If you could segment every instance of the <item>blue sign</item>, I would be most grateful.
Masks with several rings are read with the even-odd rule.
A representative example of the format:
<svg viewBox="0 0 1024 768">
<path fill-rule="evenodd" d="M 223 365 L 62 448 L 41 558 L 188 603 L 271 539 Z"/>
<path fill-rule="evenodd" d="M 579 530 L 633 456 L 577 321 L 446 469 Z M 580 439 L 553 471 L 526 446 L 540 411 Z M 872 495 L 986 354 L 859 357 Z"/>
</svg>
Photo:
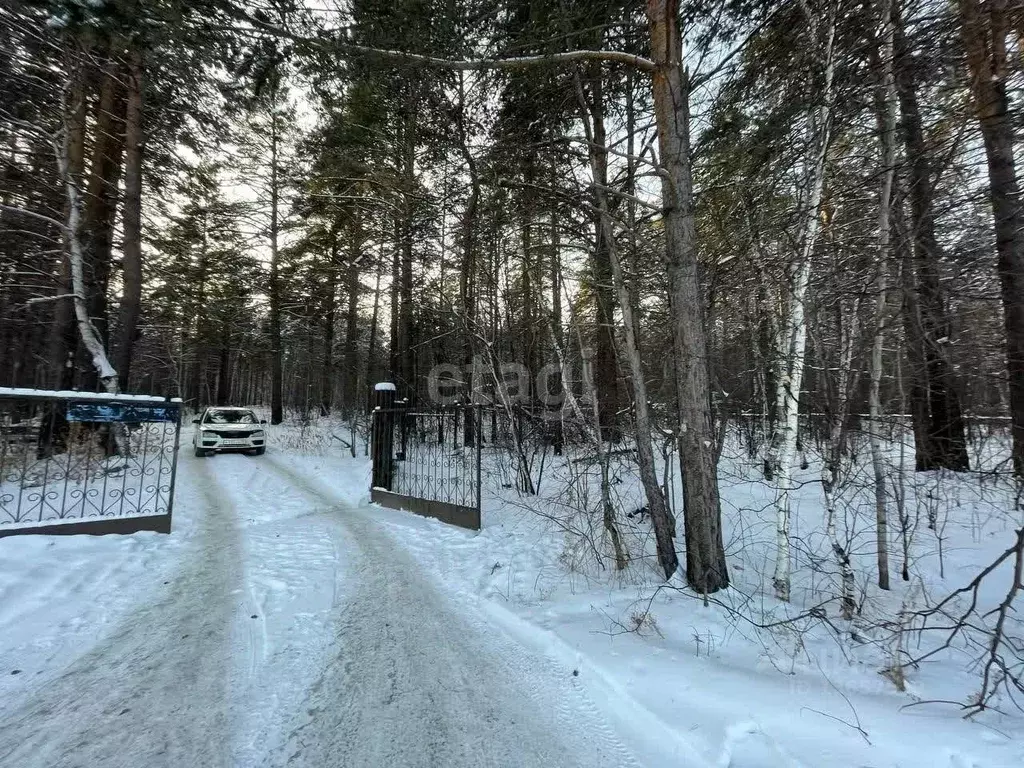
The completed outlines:
<svg viewBox="0 0 1024 768">
<path fill-rule="evenodd" d="M 91 403 L 81 402 L 69 404 L 67 410 L 67 420 L 73 422 L 126 422 L 130 423 L 153 422 L 177 422 L 179 418 L 179 405 L 138 405 L 127 403 Z"/>
</svg>

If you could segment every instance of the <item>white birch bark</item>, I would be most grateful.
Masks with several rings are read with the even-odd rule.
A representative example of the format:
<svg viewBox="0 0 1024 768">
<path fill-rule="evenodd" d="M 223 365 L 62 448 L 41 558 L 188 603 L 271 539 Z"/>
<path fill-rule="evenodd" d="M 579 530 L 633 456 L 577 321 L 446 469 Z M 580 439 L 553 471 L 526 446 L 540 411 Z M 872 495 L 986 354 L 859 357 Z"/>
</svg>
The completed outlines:
<svg viewBox="0 0 1024 768">
<path fill-rule="evenodd" d="M 82 208 L 80 181 L 71 170 L 70 157 L 71 126 L 69 116 L 75 105 L 65 103 L 63 117 L 64 141 L 54 143 L 58 174 L 64 185 L 67 199 L 67 219 L 65 229 L 67 244 L 66 252 L 70 268 L 72 299 L 76 321 L 83 344 L 97 372 L 99 381 L 109 394 L 118 394 L 118 373 L 110 362 L 100 336 L 90 319 L 87 306 L 84 273 L 84 256 L 80 235 Z M 128 456 L 129 445 L 124 424 L 113 424 L 112 432 L 117 453 L 122 456 Z M 74 79 L 81 76 L 78 62 L 73 60 L 69 64 L 72 73 L 67 88 L 67 100 L 81 98 L 81 92 Z"/>
<path fill-rule="evenodd" d="M 774 456 L 777 474 L 776 511 L 776 557 L 773 584 L 776 596 L 782 600 L 790 600 L 790 546 L 791 496 L 793 489 L 793 468 L 797 445 L 799 399 L 805 364 L 807 332 L 806 321 L 806 303 L 815 245 L 820 228 L 820 213 L 831 127 L 834 72 L 833 46 L 835 33 L 834 11 L 829 11 L 823 41 L 819 37 L 817 21 L 807 7 L 803 6 L 807 18 L 809 35 L 823 70 L 823 86 L 817 106 L 812 110 L 808 126 L 814 157 L 807 174 L 805 203 L 806 215 L 798 258 L 791 270 L 790 294 L 786 316 L 780 326 L 780 338 L 776 401 L 777 405 Z"/>
<path fill-rule="evenodd" d="M 74 179 L 69 166 L 67 140 L 56 149 L 59 174 L 64 183 L 68 206 L 66 227 L 67 251 L 71 269 L 73 305 L 81 338 L 104 388 L 113 395 L 118 391 L 118 374 L 107 357 L 102 341 L 89 316 L 85 298 L 84 257 L 80 236 L 81 214 L 82 203 L 78 180 Z M 65 136 L 69 135 L 70 131 L 65 130 Z"/>
<path fill-rule="evenodd" d="M 840 577 L 840 589 L 839 600 L 841 616 L 847 620 L 852 618 L 856 607 L 855 598 L 855 578 L 848 550 L 839 537 L 837 527 L 836 490 L 840 481 L 842 452 L 850 392 L 855 388 L 857 378 L 852 371 L 853 352 L 857 335 L 857 318 L 859 314 L 859 301 L 855 301 L 851 309 L 846 301 L 840 304 L 839 321 L 839 331 L 840 345 L 835 386 L 836 396 L 831 408 L 828 443 L 821 471 L 821 479 L 826 515 L 826 531 Z"/>
</svg>

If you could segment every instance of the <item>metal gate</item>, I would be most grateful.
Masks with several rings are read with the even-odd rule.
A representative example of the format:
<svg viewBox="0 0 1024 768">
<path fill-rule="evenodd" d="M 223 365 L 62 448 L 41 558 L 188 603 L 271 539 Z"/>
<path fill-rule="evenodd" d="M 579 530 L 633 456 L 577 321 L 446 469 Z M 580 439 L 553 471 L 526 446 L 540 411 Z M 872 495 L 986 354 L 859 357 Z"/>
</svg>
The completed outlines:
<svg viewBox="0 0 1024 768">
<path fill-rule="evenodd" d="M 146 530 L 169 533 L 180 428 L 181 402 L 146 396 L 113 396 L 100 394 L 0 388 L 0 537 L 21 534 L 90 534 L 129 533 Z"/>
<path fill-rule="evenodd" d="M 392 508 L 405 510 L 477 531 L 481 524 L 481 408 L 474 405 L 457 405 L 421 410 L 396 405 L 380 405 L 374 409 L 371 440 L 373 471 L 371 501 Z"/>
</svg>

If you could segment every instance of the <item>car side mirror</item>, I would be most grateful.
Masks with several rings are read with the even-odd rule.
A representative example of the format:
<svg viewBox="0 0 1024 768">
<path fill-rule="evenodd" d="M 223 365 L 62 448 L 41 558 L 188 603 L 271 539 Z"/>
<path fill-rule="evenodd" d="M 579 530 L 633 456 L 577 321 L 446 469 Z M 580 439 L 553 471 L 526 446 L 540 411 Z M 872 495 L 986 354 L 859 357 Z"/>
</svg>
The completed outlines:
<svg viewBox="0 0 1024 768">
<path fill-rule="evenodd" d="M 192 422 L 194 424 L 199 424 L 200 422 L 201 421 L 197 418 L 195 419 L 193 419 Z"/>
<path fill-rule="evenodd" d="M 261 419 L 259 423 L 262 425 L 263 425 L 267 424 L 267 420 L 265 419 Z"/>
</svg>

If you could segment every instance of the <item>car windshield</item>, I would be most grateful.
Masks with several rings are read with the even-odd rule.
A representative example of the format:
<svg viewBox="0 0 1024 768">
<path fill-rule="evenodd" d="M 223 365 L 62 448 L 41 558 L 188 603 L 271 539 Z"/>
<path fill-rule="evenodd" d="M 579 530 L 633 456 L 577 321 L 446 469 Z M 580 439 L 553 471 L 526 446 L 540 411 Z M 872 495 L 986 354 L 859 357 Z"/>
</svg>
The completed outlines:
<svg viewBox="0 0 1024 768">
<path fill-rule="evenodd" d="M 252 411 L 240 409 L 227 409 L 225 410 L 208 411 L 204 419 L 204 423 L 221 424 L 257 424 L 258 420 Z"/>
</svg>

